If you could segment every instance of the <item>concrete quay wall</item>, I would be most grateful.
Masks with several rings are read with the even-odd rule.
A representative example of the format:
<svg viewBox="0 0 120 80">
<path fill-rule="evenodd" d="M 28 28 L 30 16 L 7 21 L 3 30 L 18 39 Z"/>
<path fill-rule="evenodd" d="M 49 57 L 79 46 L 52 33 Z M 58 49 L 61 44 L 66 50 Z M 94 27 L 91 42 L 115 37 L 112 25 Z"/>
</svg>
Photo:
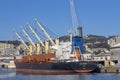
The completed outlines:
<svg viewBox="0 0 120 80">
<path fill-rule="evenodd" d="M 104 67 L 100 69 L 100 73 L 120 73 L 120 68 L 114 67 Z"/>
</svg>

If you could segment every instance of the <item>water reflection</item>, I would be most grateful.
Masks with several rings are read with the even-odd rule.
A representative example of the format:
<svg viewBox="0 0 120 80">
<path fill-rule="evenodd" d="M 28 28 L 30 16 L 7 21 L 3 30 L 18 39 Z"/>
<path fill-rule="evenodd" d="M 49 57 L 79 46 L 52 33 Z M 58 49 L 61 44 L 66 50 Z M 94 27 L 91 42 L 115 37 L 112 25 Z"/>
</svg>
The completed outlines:
<svg viewBox="0 0 120 80">
<path fill-rule="evenodd" d="M 2 80 L 6 79 L 4 80 L 8 79 L 6 80 L 120 80 L 120 74 L 112 73 L 81 73 L 67 74 L 30 74 L 29 72 L 29 74 L 17 72 L 15 71 L 0 71 L 0 80 L 2 79 Z"/>
<path fill-rule="evenodd" d="M 8 73 L 2 74 L 0 76 L 0 80 L 2 78 L 15 77 L 16 76 L 16 72 L 10 72 L 12 73 Z"/>
<path fill-rule="evenodd" d="M 76 73 L 72 74 L 59 74 L 61 75 L 55 74 L 48 74 L 50 75 L 46 74 L 46 75 L 44 74 L 40 75 L 42 74 L 35 74 L 37 75 L 34 74 L 30 74 L 32 75 L 28 74 L 27 75 L 29 80 L 120 80 L 120 74 L 115 74 L 111 73 L 113 74 L 109 73 L 104 73 L 106 74 L 100 73 Z"/>
</svg>

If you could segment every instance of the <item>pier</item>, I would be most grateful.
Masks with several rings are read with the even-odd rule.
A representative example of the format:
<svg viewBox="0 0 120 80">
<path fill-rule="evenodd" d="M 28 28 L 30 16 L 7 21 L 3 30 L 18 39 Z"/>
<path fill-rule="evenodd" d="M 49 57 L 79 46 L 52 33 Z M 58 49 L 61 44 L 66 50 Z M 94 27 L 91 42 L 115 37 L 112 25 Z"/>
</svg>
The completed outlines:
<svg viewBox="0 0 120 80">
<path fill-rule="evenodd" d="M 104 67 L 100 69 L 100 73 L 120 73 L 120 66 L 119 68 L 117 67 Z"/>
<path fill-rule="evenodd" d="M 120 73 L 120 66 L 118 66 L 116 65 L 116 61 L 112 60 L 114 61 L 110 60 L 105 60 L 104 62 L 104 66 L 100 66 L 102 67 L 99 66 L 100 69 L 100 73 Z"/>
<path fill-rule="evenodd" d="M 5 62 L 0 62 L 0 69 L 15 69 L 16 67 L 14 61 L 10 61 L 9 63 Z"/>
</svg>

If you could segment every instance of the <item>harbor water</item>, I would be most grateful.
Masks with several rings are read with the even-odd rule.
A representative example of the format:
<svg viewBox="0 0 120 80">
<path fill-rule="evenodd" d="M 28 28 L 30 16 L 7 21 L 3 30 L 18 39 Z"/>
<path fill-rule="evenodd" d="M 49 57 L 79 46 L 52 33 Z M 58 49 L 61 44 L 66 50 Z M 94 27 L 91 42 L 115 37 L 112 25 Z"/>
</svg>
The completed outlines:
<svg viewBox="0 0 120 80">
<path fill-rule="evenodd" d="M 70 74 L 45 74 L 47 75 L 43 74 L 45 75 L 41 74 L 26 74 L 18 73 L 14 70 L 1 70 L 0 73 L 0 80 L 120 80 L 120 73 L 116 74 L 118 73 L 84 73 Z"/>
</svg>

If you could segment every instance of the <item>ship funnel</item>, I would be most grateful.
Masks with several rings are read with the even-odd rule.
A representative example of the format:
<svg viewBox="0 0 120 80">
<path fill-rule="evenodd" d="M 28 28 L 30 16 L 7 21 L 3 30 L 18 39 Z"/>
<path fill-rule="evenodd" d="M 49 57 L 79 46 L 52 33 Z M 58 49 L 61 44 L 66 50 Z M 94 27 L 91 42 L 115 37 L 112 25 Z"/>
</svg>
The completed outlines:
<svg viewBox="0 0 120 80">
<path fill-rule="evenodd" d="M 78 32 L 78 36 L 81 37 L 83 36 L 82 31 L 82 26 L 81 26 L 77 28 Z"/>
</svg>

